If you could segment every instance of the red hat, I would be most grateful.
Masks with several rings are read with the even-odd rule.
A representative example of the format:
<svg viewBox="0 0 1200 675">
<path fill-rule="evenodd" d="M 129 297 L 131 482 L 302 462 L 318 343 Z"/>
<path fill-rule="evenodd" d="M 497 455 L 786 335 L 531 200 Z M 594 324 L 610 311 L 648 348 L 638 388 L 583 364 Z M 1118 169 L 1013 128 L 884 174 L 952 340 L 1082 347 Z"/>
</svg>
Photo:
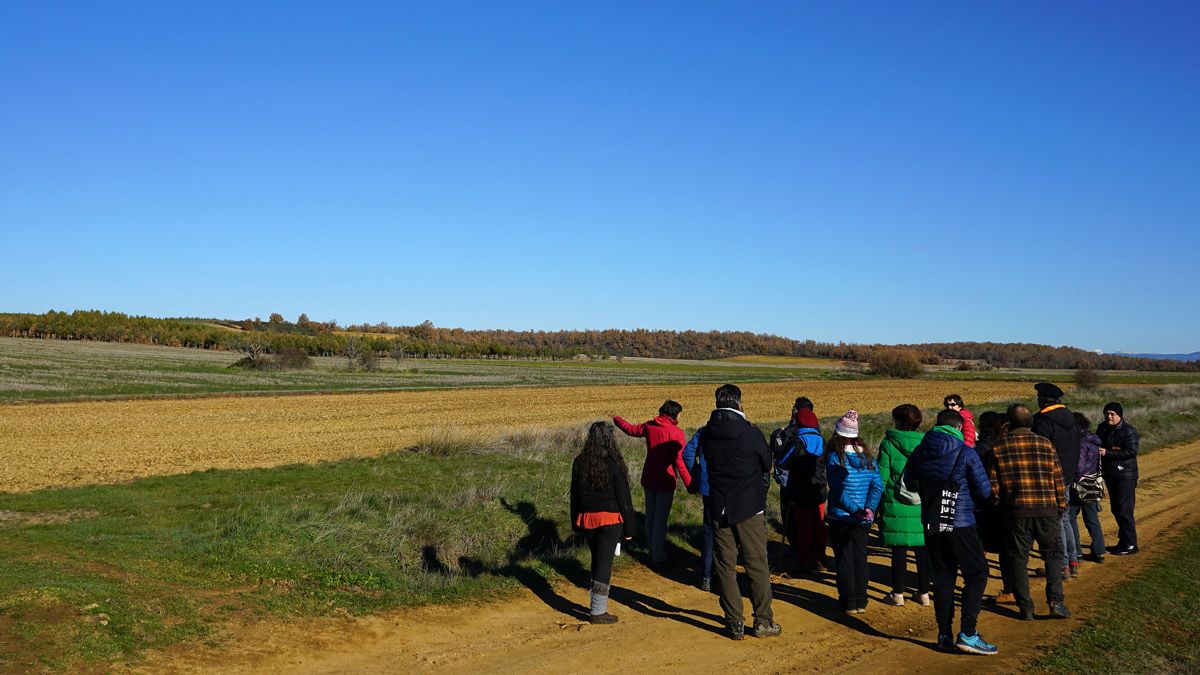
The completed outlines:
<svg viewBox="0 0 1200 675">
<path fill-rule="evenodd" d="M 803 409 L 798 410 L 794 416 L 796 423 L 803 428 L 819 428 L 819 420 L 811 410 L 801 408 Z"/>
</svg>

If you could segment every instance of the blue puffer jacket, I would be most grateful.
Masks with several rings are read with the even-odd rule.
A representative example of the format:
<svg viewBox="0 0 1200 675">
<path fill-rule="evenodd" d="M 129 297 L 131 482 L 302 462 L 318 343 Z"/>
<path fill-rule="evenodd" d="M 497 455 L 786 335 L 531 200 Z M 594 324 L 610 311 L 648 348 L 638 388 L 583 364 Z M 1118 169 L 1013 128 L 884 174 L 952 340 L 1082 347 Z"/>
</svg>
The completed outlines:
<svg viewBox="0 0 1200 675">
<path fill-rule="evenodd" d="M 709 491 L 706 462 L 702 452 L 700 438 L 704 427 L 700 427 L 683 450 L 682 457 L 684 464 L 688 469 L 695 484 L 688 489 L 692 492 L 697 492 L 703 497 L 709 496 Z M 697 465 L 697 454 L 699 457 Z"/>
<path fill-rule="evenodd" d="M 846 456 L 846 466 L 843 466 L 836 452 L 831 449 L 826 452 L 826 462 L 829 491 L 826 519 L 860 523 L 867 527 L 872 521 L 859 519 L 856 515 L 864 509 L 877 509 L 883 490 L 883 483 L 878 471 L 874 466 L 867 468 L 865 460 L 861 454 L 848 449 Z"/>
<path fill-rule="evenodd" d="M 986 504 L 991 499 L 992 491 L 990 480 L 977 453 L 965 445 L 962 439 L 936 428 L 925 435 L 923 440 L 914 450 L 909 460 L 909 466 L 919 481 L 929 483 L 928 487 L 939 485 L 949 477 L 957 481 L 959 487 L 954 522 L 956 528 L 974 527 L 976 506 Z M 954 476 L 949 475 L 961 451 L 961 458 Z"/>
</svg>

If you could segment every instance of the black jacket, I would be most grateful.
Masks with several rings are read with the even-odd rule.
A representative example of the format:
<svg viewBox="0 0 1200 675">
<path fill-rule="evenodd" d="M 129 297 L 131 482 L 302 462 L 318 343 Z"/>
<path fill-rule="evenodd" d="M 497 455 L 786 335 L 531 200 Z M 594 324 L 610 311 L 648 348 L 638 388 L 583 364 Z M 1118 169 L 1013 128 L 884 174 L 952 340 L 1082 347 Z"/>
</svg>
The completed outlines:
<svg viewBox="0 0 1200 675">
<path fill-rule="evenodd" d="M 1101 445 L 1106 451 L 1102 459 L 1102 475 L 1106 478 L 1131 478 L 1136 479 L 1138 475 L 1137 457 L 1140 441 L 1137 430 L 1123 420 L 1113 427 L 1106 422 L 1099 424 L 1096 433 L 1101 439 Z"/>
<path fill-rule="evenodd" d="M 1076 479 L 1080 448 L 1081 431 L 1071 411 L 1062 405 L 1046 412 L 1040 412 L 1034 415 L 1032 431 L 1049 440 L 1055 448 L 1061 467 L 1064 485 L 1070 486 Z"/>
<path fill-rule="evenodd" d="M 599 512 L 613 512 L 621 514 L 623 521 L 623 536 L 632 538 L 636 533 L 636 525 L 627 477 L 620 470 L 615 461 L 608 460 L 610 472 L 610 486 L 606 489 L 598 489 L 582 484 L 582 456 L 577 456 L 573 462 L 570 499 L 572 529 L 580 530 L 576 523 L 580 513 Z"/>
<path fill-rule="evenodd" d="M 715 409 L 701 432 L 701 446 L 706 462 L 710 496 L 706 502 L 707 516 L 715 523 L 721 526 L 736 524 L 764 510 L 766 506 L 767 477 L 772 465 L 771 454 L 766 440 L 762 432 L 738 413 L 731 410 Z"/>
</svg>

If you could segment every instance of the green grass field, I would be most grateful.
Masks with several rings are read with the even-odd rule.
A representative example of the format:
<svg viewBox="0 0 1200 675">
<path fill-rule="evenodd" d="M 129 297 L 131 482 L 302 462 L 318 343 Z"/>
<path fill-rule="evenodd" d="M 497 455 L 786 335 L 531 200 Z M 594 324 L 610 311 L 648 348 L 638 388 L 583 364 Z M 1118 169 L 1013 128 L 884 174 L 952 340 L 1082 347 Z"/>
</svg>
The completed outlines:
<svg viewBox="0 0 1200 675">
<path fill-rule="evenodd" d="M 567 504 L 569 465 L 581 442 L 582 428 L 525 433 L 486 444 L 454 444 L 374 458 L 256 470 L 216 471 L 142 479 L 126 484 L 0 495 L 0 620 L 14 640 L 0 642 L 0 667 L 72 670 L 134 660 L 140 650 L 188 641 L 221 640 L 220 626 L 233 617 L 308 616 L 346 612 L 357 614 L 427 603 L 474 602 L 526 586 L 541 594 L 555 593 L 554 583 L 586 575 L 585 551 L 570 533 Z M 1145 451 L 1200 434 L 1200 386 L 1104 390 L 1073 397 L 1072 406 L 1095 416 L 1104 400 L 1124 400 L 1128 417 L 1143 431 Z M 691 553 L 700 525 L 699 499 L 675 499 L 670 536 L 673 545 Z M 862 417 L 863 436 L 876 443 L 890 421 L 885 413 Z M 623 450 L 634 475 L 645 456 L 642 442 L 623 438 Z M 633 480 L 635 505 L 641 503 L 640 486 Z M 632 558 L 643 559 L 637 545 L 631 547 Z M 771 498 L 768 515 L 778 521 Z"/>
</svg>

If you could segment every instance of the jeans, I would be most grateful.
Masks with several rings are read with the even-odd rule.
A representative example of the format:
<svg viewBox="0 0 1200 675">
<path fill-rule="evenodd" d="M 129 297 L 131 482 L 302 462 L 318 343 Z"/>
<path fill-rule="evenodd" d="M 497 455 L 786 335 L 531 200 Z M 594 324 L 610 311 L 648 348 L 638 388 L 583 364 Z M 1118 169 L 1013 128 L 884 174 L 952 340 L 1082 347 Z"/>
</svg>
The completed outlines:
<svg viewBox="0 0 1200 675">
<path fill-rule="evenodd" d="M 1075 541 L 1076 551 L 1075 559 L 1082 557 L 1083 553 L 1079 534 L 1078 515 L 1082 513 L 1084 523 L 1091 539 L 1090 545 L 1091 553 L 1094 557 L 1103 557 L 1106 551 L 1103 531 L 1099 519 L 1099 511 L 1100 505 L 1098 501 L 1083 502 L 1073 499 L 1068 510 Z"/>
<path fill-rule="evenodd" d="M 767 533 L 765 516 L 760 513 L 733 525 L 713 525 L 715 570 L 719 588 L 719 602 L 727 623 L 731 622 L 744 623 L 744 617 L 741 594 L 738 586 L 736 568 L 739 551 L 742 557 L 749 581 L 754 620 L 756 624 L 770 624 L 773 620 L 771 605 L 772 596 L 767 559 Z"/>
<path fill-rule="evenodd" d="M 1118 526 L 1118 547 L 1138 546 L 1134 514 L 1137 477 L 1133 478 L 1104 478 L 1109 493 L 1111 509 Z"/>
<path fill-rule="evenodd" d="M 961 596 L 962 613 L 959 630 L 968 636 L 976 634 L 978 617 L 988 576 L 988 564 L 976 526 L 971 526 L 942 533 L 932 534 L 927 533 L 925 539 L 931 567 L 934 605 L 939 634 L 953 635 L 954 593 L 957 575 L 960 570 L 963 580 L 963 588 Z"/>
<path fill-rule="evenodd" d="M 657 491 L 646 489 L 645 494 L 645 524 L 646 536 L 651 562 L 656 563 L 666 562 L 666 538 L 668 519 L 673 501 L 674 491 Z"/>
<path fill-rule="evenodd" d="M 792 509 L 795 534 L 792 545 L 798 565 L 805 565 L 824 564 L 827 541 L 826 525 L 824 521 L 825 503 L 813 506 L 793 504 Z"/>
<path fill-rule="evenodd" d="M 1046 572 L 1046 598 L 1049 603 L 1064 601 L 1062 573 L 1064 554 L 1062 547 L 1061 525 L 1062 519 L 1056 516 L 1034 517 L 1022 517 L 1012 516 L 1008 518 L 1010 554 L 1009 559 L 1012 590 L 1021 611 L 1032 611 L 1033 605 L 1029 587 L 1027 565 L 1032 544 L 1036 541 L 1044 559 Z"/>
<path fill-rule="evenodd" d="M 869 579 L 866 546 L 869 527 L 866 523 L 854 523 L 837 520 L 829 520 L 830 540 L 834 553 L 839 603 L 844 610 L 851 610 L 866 607 L 868 602 L 867 589 Z"/>
<path fill-rule="evenodd" d="M 1077 531 L 1073 526 L 1073 521 L 1068 508 L 1061 516 L 1060 521 L 1061 535 L 1063 543 L 1063 564 L 1065 565 L 1068 561 L 1078 563 L 1079 559 L 1077 535 Z"/>
<path fill-rule="evenodd" d="M 906 547 L 895 546 L 891 548 L 891 566 L 892 592 L 897 595 L 903 595 L 906 587 L 907 575 L 907 551 L 911 548 L 916 559 L 917 575 L 916 594 L 923 594 L 931 591 L 931 583 L 929 577 L 930 562 L 927 549 L 923 546 Z"/>
<path fill-rule="evenodd" d="M 702 577 L 711 578 L 713 574 L 713 564 L 714 534 L 712 525 L 706 520 L 703 525 L 701 537 L 701 557 Z"/>
</svg>

